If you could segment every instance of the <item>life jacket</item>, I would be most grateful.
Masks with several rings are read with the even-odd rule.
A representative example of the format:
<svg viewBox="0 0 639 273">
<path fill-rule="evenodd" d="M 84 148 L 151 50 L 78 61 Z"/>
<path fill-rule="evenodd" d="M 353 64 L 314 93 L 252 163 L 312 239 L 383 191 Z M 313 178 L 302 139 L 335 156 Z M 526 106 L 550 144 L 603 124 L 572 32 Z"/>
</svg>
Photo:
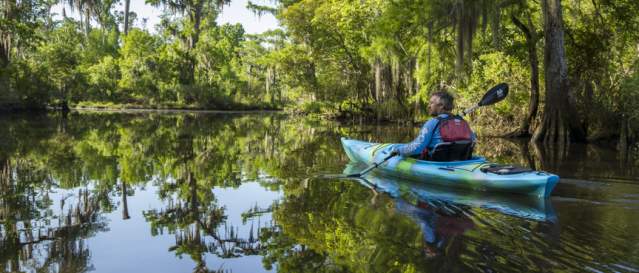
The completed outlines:
<svg viewBox="0 0 639 273">
<path fill-rule="evenodd" d="M 457 115 L 449 115 L 446 117 L 436 117 L 438 121 L 433 130 L 433 135 L 439 128 L 442 141 L 445 142 L 468 141 L 472 141 L 472 132 L 468 124 L 461 116 Z M 430 156 L 428 146 L 427 144 L 420 156 L 421 159 L 426 159 Z"/>
</svg>

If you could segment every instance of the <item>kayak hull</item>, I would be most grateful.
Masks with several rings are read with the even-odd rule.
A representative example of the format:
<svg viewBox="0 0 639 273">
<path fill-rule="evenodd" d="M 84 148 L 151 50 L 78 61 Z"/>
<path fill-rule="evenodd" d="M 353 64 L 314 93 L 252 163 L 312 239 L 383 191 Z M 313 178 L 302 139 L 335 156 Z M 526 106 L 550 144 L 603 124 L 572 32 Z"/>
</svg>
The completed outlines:
<svg viewBox="0 0 639 273">
<path fill-rule="evenodd" d="M 483 172 L 480 168 L 489 164 L 483 157 L 473 157 L 470 161 L 438 162 L 419 160 L 407 157 L 396 156 L 381 164 L 375 171 L 389 176 L 443 186 L 477 191 L 506 192 L 541 197 L 549 197 L 560 178 L 556 175 L 538 171 L 533 171 L 524 173 L 503 175 Z M 392 148 L 395 144 L 382 144 L 342 138 L 342 145 L 348 157 L 354 162 L 359 162 L 370 165 L 381 161 L 389 155 Z"/>
</svg>

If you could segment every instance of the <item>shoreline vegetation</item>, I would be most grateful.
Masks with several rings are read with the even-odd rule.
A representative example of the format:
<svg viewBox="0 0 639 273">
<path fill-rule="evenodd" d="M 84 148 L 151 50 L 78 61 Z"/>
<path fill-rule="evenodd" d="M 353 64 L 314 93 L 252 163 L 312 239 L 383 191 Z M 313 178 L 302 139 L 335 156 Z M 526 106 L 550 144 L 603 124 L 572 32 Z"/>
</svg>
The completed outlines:
<svg viewBox="0 0 639 273">
<path fill-rule="evenodd" d="M 127 114 L 145 114 L 149 113 L 154 114 L 264 114 L 262 113 L 288 115 L 294 117 L 303 117 L 312 120 L 322 120 L 335 122 L 343 124 L 360 124 L 365 121 L 373 125 L 387 125 L 391 126 L 395 125 L 411 127 L 416 131 L 423 123 L 423 121 L 379 120 L 362 116 L 353 116 L 352 113 L 340 113 L 337 117 L 334 113 L 310 112 L 302 112 L 296 109 L 291 108 L 271 109 L 252 108 L 248 107 L 244 109 L 209 109 L 194 107 L 171 108 L 165 107 L 149 107 L 140 105 L 98 104 L 81 103 L 81 104 L 71 106 L 66 112 L 59 107 L 32 108 L 14 109 L 8 109 L 0 107 L 0 113 L 12 113 L 16 114 L 27 113 L 61 114 L 63 117 L 72 112 L 83 113 L 104 113 Z M 485 138 L 524 139 L 523 138 L 506 135 L 495 127 L 480 123 L 481 124 L 470 124 L 479 137 Z M 615 138 L 610 136 L 591 136 L 585 143 L 615 149 L 618 144 Z M 639 152 L 639 146 L 633 145 L 626 150 L 626 152 Z"/>
<path fill-rule="evenodd" d="M 265 5 L 252 3 L 247 7 L 257 14 L 271 13 L 279 20 L 281 28 L 258 34 L 247 34 L 241 24 L 218 24 L 214 21 L 229 1 L 199 1 L 149 0 L 145 3 L 165 8 L 161 22 L 155 26 L 144 26 L 134 11 L 118 11 L 116 6 L 130 1 L 30 1 L 0 0 L 0 111 L 38 111 L 50 108 L 197 110 L 274 110 L 326 119 L 419 124 L 428 118 L 424 110 L 431 92 L 447 89 L 456 97 L 457 112 L 474 104 L 488 88 L 504 81 L 511 86 L 507 100 L 467 116 L 471 123 L 487 135 L 526 139 L 560 148 L 572 142 L 613 141 L 621 152 L 639 146 L 639 0 L 601 1 L 557 0 L 523 1 L 431 0 L 397 1 L 278 0 Z M 51 7 L 58 4 L 81 14 L 79 18 L 53 16 Z"/>
</svg>

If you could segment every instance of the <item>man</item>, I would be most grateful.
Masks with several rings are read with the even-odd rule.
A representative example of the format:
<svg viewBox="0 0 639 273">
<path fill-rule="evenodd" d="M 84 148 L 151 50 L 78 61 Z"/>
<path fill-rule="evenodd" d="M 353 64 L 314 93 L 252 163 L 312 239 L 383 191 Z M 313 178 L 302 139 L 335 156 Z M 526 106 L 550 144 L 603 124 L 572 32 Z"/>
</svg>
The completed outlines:
<svg viewBox="0 0 639 273">
<path fill-rule="evenodd" d="M 476 137 L 466 122 L 459 116 L 450 114 L 454 107 L 454 98 L 448 92 L 440 91 L 433 94 L 430 99 L 428 109 L 429 115 L 434 117 L 427 121 L 422 127 L 418 136 L 411 143 L 395 145 L 392 150 L 392 154 L 406 156 L 416 156 L 422 159 L 428 160 L 432 154 L 435 145 L 444 142 L 451 142 L 463 140 L 475 142 Z"/>
</svg>

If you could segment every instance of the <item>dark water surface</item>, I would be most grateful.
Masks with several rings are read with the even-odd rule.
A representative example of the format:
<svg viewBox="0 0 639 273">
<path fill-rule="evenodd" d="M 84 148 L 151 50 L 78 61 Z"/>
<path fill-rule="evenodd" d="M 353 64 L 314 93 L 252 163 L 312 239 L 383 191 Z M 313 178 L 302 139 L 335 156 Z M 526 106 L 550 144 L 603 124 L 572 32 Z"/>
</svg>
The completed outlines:
<svg viewBox="0 0 639 273">
<path fill-rule="evenodd" d="M 324 178 L 331 175 L 359 171 L 363 166 L 350 165 L 339 143 L 340 136 L 387 142 L 409 141 L 417 129 L 388 126 L 342 125 L 263 113 L 243 114 L 154 114 L 74 113 L 65 118 L 59 115 L 5 115 L 0 117 L 0 266 L 4 272 L 463 272 L 547 271 L 560 272 L 639 272 L 639 161 L 632 156 L 621 156 L 612 149 L 574 145 L 564 149 L 534 146 L 500 139 L 481 138 L 477 153 L 499 163 L 515 163 L 556 173 L 563 177 L 549 200 L 507 195 L 455 191 L 372 175 L 363 180 Z"/>
</svg>

